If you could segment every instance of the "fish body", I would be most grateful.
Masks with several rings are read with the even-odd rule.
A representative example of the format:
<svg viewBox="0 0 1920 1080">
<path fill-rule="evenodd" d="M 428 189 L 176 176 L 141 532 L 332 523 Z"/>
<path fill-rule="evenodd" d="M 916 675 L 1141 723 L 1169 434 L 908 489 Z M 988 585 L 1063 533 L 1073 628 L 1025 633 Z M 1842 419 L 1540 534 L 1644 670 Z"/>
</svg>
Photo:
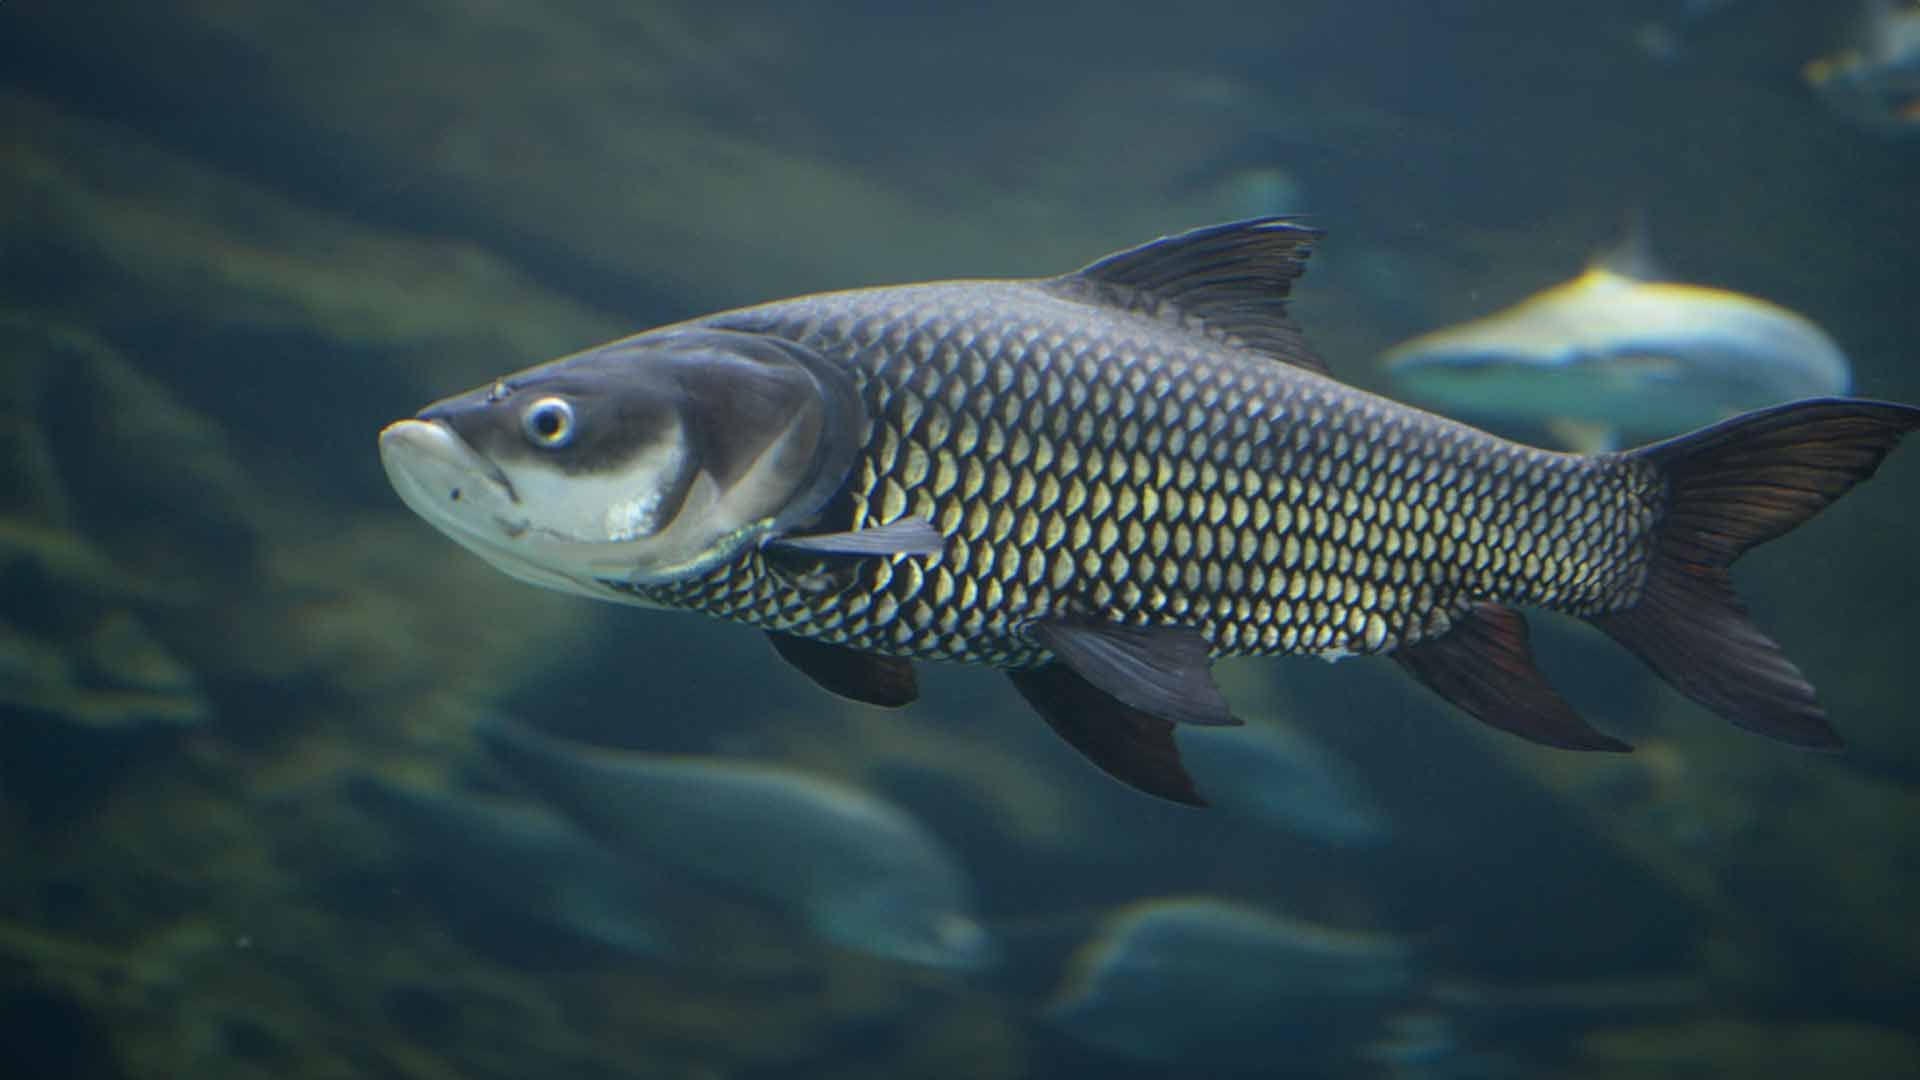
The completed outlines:
<svg viewBox="0 0 1920 1080">
<path fill-rule="evenodd" d="M 1185 725 L 1175 733 L 1183 761 L 1215 807 L 1260 827 L 1295 835 L 1330 847 L 1362 847 L 1380 845 L 1392 837 L 1392 819 L 1354 769 L 1300 730 L 1280 725 L 1250 723 L 1235 727 Z"/>
<path fill-rule="evenodd" d="M 1145 316 L 1096 308 L 1024 283 L 980 282 L 866 290 L 750 309 L 717 323 L 729 329 L 793 340 L 859 368 L 876 425 L 848 479 L 851 530 L 907 519 L 928 520 L 943 538 L 938 559 L 876 559 L 857 567 L 850 589 L 803 590 L 763 554 L 682 582 L 628 586 L 629 595 L 878 654 L 1029 669 L 1049 660 L 1050 650 L 1024 630 L 1036 620 L 1077 614 L 1145 627 L 1170 619 L 1197 629 L 1213 654 L 1304 653 L 1336 658 L 1418 641 L 1444 625 L 1436 599 L 1458 578 L 1476 576 L 1439 551 L 1423 556 L 1418 506 L 1447 517 L 1443 488 L 1466 480 L 1490 497 L 1481 530 L 1512 528 L 1550 542 L 1551 492 L 1592 492 L 1599 528 L 1570 540 L 1569 558 L 1556 564 L 1501 554 L 1480 571 L 1489 595 L 1509 601 L 1603 607 L 1632 572 L 1616 572 L 1652 494 L 1627 469 L 1523 448 Z M 1513 492 L 1537 490 L 1534 521 Z"/>
<path fill-rule="evenodd" d="M 615 857 L 557 815 L 526 805 L 398 783 L 365 775 L 352 776 L 346 789 L 353 802 L 392 827 L 404 842 L 406 850 L 432 880 L 456 895 L 459 905 L 485 904 L 517 918 L 531 918 L 590 942 L 637 956 L 658 957 L 672 953 L 673 927 L 664 912 L 660 890 L 635 867 Z"/>
<path fill-rule="evenodd" d="M 1802 72 L 1806 81 L 1837 113 L 1866 130 L 1892 137 L 1912 137 L 1920 132 L 1920 5 L 1897 0 L 1871 0 L 1865 5 L 1852 45 L 1807 63 Z"/>
<path fill-rule="evenodd" d="M 1129 905 L 1105 921 L 1099 933 L 1073 955 L 1065 981 L 1045 1010 L 1048 1020 L 1077 1039 L 1118 1055 L 1142 1061 L 1248 1069 L 1282 1060 L 1298 1065 L 1300 1055 L 1336 1057 L 1377 1034 L 1390 1007 L 1413 994 L 1415 978 L 1411 949 L 1397 937 L 1333 930 L 1222 898 L 1199 896 L 1156 899 Z"/>
<path fill-rule="evenodd" d="M 1493 420 L 1572 421 L 1576 430 L 1595 429 L 1644 437 L 1665 437 L 1742 412 L 1783 401 L 1845 393 L 1851 380 L 1848 362 L 1838 345 L 1812 321 L 1777 305 L 1739 293 L 1698 285 L 1650 280 L 1596 264 L 1575 278 L 1486 317 L 1419 336 L 1390 350 L 1383 359 L 1388 376 L 1410 399 L 1451 413 Z"/>
<path fill-rule="evenodd" d="M 972 883 L 944 845 L 907 812 L 864 792 L 789 769 L 698 757 L 634 754 L 573 745 L 508 721 L 488 720 L 477 729 L 484 746 L 520 780 L 612 852 L 645 866 L 676 871 L 758 900 L 797 918 L 823 939 L 864 952 L 931 967 L 966 970 L 991 964 L 996 956 L 993 943 L 972 912 Z"/>
<path fill-rule="evenodd" d="M 1835 741 L 1804 681 L 1764 635 L 1729 635 L 1746 621 L 1723 570 L 1744 548 L 1792 527 L 1868 474 L 1920 414 L 1903 406 L 1842 401 L 1808 402 L 1629 454 L 1571 455 L 1531 448 L 1334 381 L 1286 316 L 1285 299 L 1319 233 L 1279 219 L 1260 219 L 1195 231 L 1111 256 L 1075 273 L 1039 280 L 942 282 L 808 296 L 709 316 L 590 349 L 436 404 L 382 432 L 382 458 L 401 498 L 453 538 L 519 578 L 605 599 L 702 612 L 765 629 L 781 655 L 826 688 L 871 704 L 902 705 L 917 695 L 912 660 L 955 660 L 999 667 L 1060 735 L 1117 779 L 1178 802 L 1202 802 L 1180 763 L 1172 725 L 1236 723 L 1209 673 L 1214 656 L 1390 654 L 1427 685 L 1480 719 L 1550 745 L 1624 750 L 1581 720 L 1532 667 L 1519 604 L 1591 617 L 1693 696 L 1744 725 L 1811 746 Z M 1789 477 L 1804 496 L 1754 498 L 1750 480 Z"/>
</svg>

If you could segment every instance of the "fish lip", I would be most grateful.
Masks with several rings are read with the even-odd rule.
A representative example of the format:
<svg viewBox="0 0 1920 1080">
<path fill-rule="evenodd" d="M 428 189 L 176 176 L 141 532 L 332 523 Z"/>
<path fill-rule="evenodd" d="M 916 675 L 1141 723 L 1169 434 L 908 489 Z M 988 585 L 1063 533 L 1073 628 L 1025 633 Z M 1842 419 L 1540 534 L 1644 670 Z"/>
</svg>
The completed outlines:
<svg viewBox="0 0 1920 1080">
<path fill-rule="evenodd" d="M 421 464 L 457 475 L 476 477 L 491 487 L 508 505 L 518 506 L 521 500 L 510 479 L 497 465 L 476 451 L 443 420 L 416 417 L 393 422 L 380 431 L 378 442 L 382 463 L 394 488 L 404 502 L 429 521 L 461 524 L 441 507 L 439 494 L 420 474 Z M 528 530 L 529 522 L 494 513 L 494 522 L 510 539 Z M 472 532 L 471 526 L 463 526 L 462 531 Z"/>
<path fill-rule="evenodd" d="M 378 441 L 382 464 L 397 495 L 416 515 L 460 545 L 512 577 L 542 587 L 607 600 L 610 585 L 597 575 L 590 580 L 549 565 L 528 548 L 548 537 L 571 541 L 538 526 L 524 513 L 514 517 L 508 512 L 520 504 L 519 494 L 501 469 L 469 445 L 450 425 L 426 414 L 391 423 L 381 431 Z M 456 511 L 450 508 L 455 499 L 465 503 L 465 496 L 453 496 L 450 490 L 469 486 L 486 489 L 477 502 L 491 496 L 496 502 Z"/>
</svg>

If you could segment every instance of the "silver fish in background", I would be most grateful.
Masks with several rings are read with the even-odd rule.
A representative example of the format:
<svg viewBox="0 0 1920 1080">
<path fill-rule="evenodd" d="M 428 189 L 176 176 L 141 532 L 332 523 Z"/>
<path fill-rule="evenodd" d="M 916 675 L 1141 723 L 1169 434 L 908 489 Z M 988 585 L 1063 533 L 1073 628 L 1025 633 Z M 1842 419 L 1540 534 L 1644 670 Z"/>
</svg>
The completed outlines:
<svg viewBox="0 0 1920 1080">
<path fill-rule="evenodd" d="M 1637 24 L 1633 29 L 1632 38 L 1639 51 L 1650 60 L 1663 63 L 1676 63 L 1689 53 L 1699 38 L 1706 34 L 1706 26 L 1725 10 L 1735 6 L 1735 0 L 1684 0 L 1679 3 L 1665 3 L 1659 16 Z"/>
<path fill-rule="evenodd" d="M 1885 136 L 1910 138 L 1920 134 L 1920 4 L 1882 0 L 1867 0 L 1851 43 L 1834 53 L 1809 61 L 1802 70 L 1805 80 L 1835 112 L 1861 128 Z"/>
<path fill-rule="evenodd" d="M 1368 847 L 1385 843 L 1393 833 L 1391 818 L 1355 770 L 1303 732 L 1284 725 L 1251 723 L 1232 727 L 1186 725 L 1176 731 L 1176 740 L 1184 763 L 1213 806 L 1264 828 L 1287 833 L 1330 847 Z"/>
<path fill-rule="evenodd" d="M 639 956 L 658 957 L 672 953 L 673 923 L 656 917 L 663 905 L 642 871 L 615 857 L 559 816 L 525 804 L 357 775 L 348 779 L 346 792 L 353 803 L 390 826 L 400 838 L 402 850 L 434 881 L 458 892 L 461 904 L 484 904 L 509 915 L 536 920 L 587 941 Z"/>
<path fill-rule="evenodd" d="M 625 753 L 571 744 L 508 721 L 486 720 L 475 729 L 486 747 L 512 774 L 608 849 L 645 867 L 668 868 L 751 897 L 796 917 L 822 939 L 858 951 L 924 966 L 961 970 L 990 966 L 997 958 L 995 945 L 972 911 L 972 884 L 949 850 L 906 811 L 856 789 L 786 768 L 703 758 Z"/>
<path fill-rule="evenodd" d="M 629 337 L 444 400 L 381 432 L 381 457 L 397 493 L 421 516 L 507 573 L 528 581 L 607 600 L 698 611 L 766 629 L 778 653 L 827 689 L 874 705 L 901 706 L 917 696 L 913 659 L 953 660 L 998 666 L 1058 733 L 1113 777 L 1170 800 L 1202 803 L 1177 754 L 1173 725 L 1236 723 L 1210 674 L 1214 656 L 1389 654 L 1426 686 L 1483 721 L 1541 743 L 1576 749 L 1626 749 L 1582 720 L 1534 667 L 1520 604 L 1589 618 L 1690 697 L 1741 726 L 1805 747 L 1839 744 L 1809 685 L 1735 598 L 1728 568 L 1744 550 L 1796 527 L 1871 473 L 1920 415 L 1904 405 L 1827 398 L 1777 407 L 1627 454 L 1567 455 L 1526 447 L 1334 381 L 1286 315 L 1286 299 L 1319 233 L 1279 218 L 1209 227 L 1115 254 L 1067 276 L 1030 280 L 945 282 L 808 296 L 722 313 Z"/>
<path fill-rule="evenodd" d="M 1425 334 L 1393 347 L 1383 357 L 1384 370 L 1400 392 L 1423 405 L 1470 418 L 1543 424 L 1567 445 L 1588 452 L 1613 449 L 1622 439 L 1662 438 L 1781 401 L 1846 393 L 1852 378 L 1847 358 L 1832 338 L 1807 318 L 1774 304 L 1729 290 L 1663 280 L 1636 233 L 1618 251 L 1593 263 L 1577 277 L 1487 316 Z"/>
<path fill-rule="evenodd" d="M 1302 1057 L 1363 1056 L 1367 1041 L 1382 1032 L 1388 1012 L 1414 994 L 1414 974 L 1409 947 L 1396 937 L 1339 931 L 1292 919 L 1222 897 L 1179 897 L 1139 902 L 1117 912 L 1071 960 L 1068 975 L 1045 1011 L 1048 1021 L 1082 1042 L 1133 1060 L 1197 1067 L 1252 1068 L 1283 1062 L 1297 1068 Z"/>
</svg>

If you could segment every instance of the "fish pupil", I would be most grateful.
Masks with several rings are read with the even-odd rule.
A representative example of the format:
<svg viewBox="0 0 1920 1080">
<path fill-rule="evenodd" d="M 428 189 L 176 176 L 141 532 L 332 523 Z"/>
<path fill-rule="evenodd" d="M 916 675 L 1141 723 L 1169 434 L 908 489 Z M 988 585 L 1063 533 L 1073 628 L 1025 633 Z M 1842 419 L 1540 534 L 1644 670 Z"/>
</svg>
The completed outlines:
<svg viewBox="0 0 1920 1080">
<path fill-rule="evenodd" d="M 549 448 L 558 448 L 565 445 L 571 440 L 573 415 L 570 405 L 560 398 L 545 398 L 533 405 L 523 416 L 523 426 L 528 437 L 537 443 Z"/>
</svg>

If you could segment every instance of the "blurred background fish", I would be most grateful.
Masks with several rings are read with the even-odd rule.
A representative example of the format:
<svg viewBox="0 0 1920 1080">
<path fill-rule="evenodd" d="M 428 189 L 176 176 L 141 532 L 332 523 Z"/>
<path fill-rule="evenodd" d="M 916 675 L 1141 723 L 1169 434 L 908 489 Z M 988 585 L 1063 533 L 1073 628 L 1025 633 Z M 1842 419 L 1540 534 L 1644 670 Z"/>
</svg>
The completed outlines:
<svg viewBox="0 0 1920 1080">
<path fill-rule="evenodd" d="M 1074 1038 L 1126 1059 L 1178 1066 L 1184 1070 L 1283 1068 L 1292 1074 L 1354 1054 L 1377 1033 L 1390 1010 L 1412 993 L 1415 975 L 1408 946 L 1396 938 L 1336 930 L 1292 919 L 1226 897 L 1192 896 L 1144 900 L 1115 913 L 1072 959 L 1070 971 L 1046 1011 L 1049 1021 Z"/>
<path fill-rule="evenodd" d="M 1837 114 L 1864 129 L 1889 137 L 1911 137 L 1920 133 L 1920 5 L 1903 0 L 1866 0 L 1848 43 L 1836 51 L 1807 62 L 1802 72 L 1804 79 Z"/>
<path fill-rule="evenodd" d="M 973 910 L 972 886 L 963 867 L 937 838 L 905 811 L 864 792 L 792 769 L 727 760 L 624 753 L 561 741 L 510 721 L 493 719 L 476 728 L 487 749 L 532 790 L 612 850 L 644 864 L 672 868 L 750 896 L 793 915 L 821 938 L 850 949 L 925 966 L 963 970 L 991 964 L 996 950 Z"/>
<path fill-rule="evenodd" d="M 1644 227 L 1636 217 L 1621 245 L 1590 264 L 1580 275 L 1487 316 L 1420 335 L 1393 347 L 1381 358 L 1387 375 L 1400 393 L 1420 405 L 1498 425 L 1541 425 L 1568 447 L 1590 452 L 1677 434 L 1757 407 L 1800 398 L 1844 394 L 1852 382 L 1847 357 L 1827 333 L 1805 317 L 1770 302 L 1721 288 L 1667 280 L 1647 252 Z"/>
<path fill-rule="evenodd" d="M 1289 724 L 1250 722 L 1243 727 L 1181 727 L 1174 732 L 1183 760 L 1215 807 L 1227 814 L 1332 847 L 1366 847 L 1384 843 L 1393 833 L 1390 817 L 1354 769 L 1303 731 Z"/>
<path fill-rule="evenodd" d="M 352 802 L 387 825 L 397 837 L 400 861 L 418 871 L 414 877 L 459 919 L 478 906 L 515 921 L 530 921 L 631 956 L 660 957 L 676 948 L 675 927 L 666 920 L 659 887 L 651 883 L 641 868 L 616 858 L 561 817 L 529 803 L 395 781 L 368 774 L 354 774 L 346 780 L 346 794 Z"/>
<path fill-rule="evenodd" d="M 1632 38 L 1639 51 L 1650 60 L 1662 63 L 1677 63 L 1686 56 L 1702 32 L 1701 25 L 1726 9 L 1736 6 L 1738 0 L 1679 0 L 1662 6 L 1657 16 L 1638 23 L 1633 27 Z"/>
</svg>

